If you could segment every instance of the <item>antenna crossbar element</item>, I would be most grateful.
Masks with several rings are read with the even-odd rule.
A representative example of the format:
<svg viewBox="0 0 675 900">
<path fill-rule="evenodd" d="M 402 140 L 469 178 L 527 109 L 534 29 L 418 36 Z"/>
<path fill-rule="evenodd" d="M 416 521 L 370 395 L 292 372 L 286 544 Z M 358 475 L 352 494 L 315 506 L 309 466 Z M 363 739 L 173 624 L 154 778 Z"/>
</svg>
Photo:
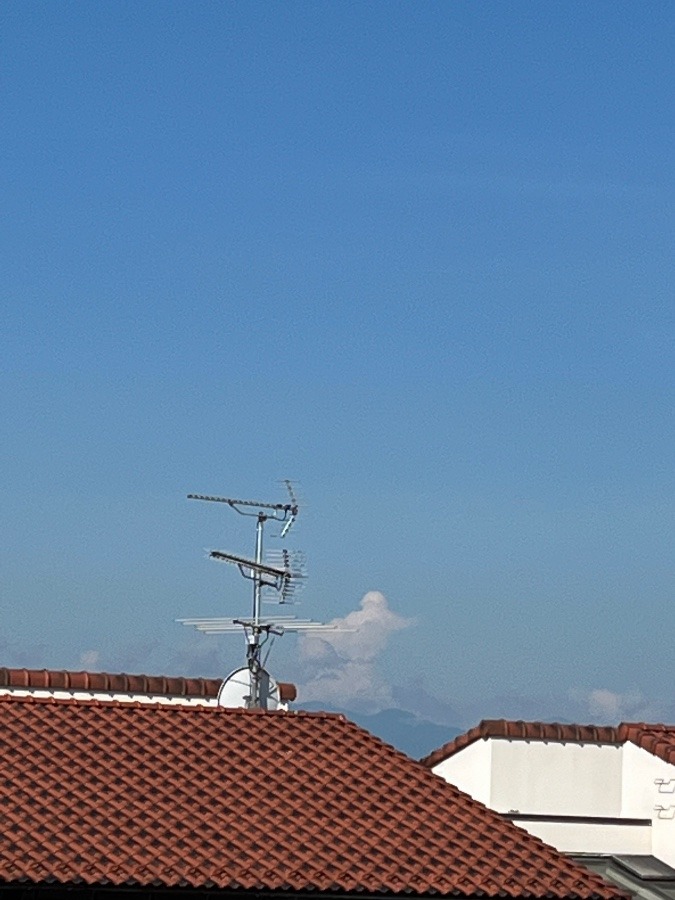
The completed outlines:
<svg viewBox="0 0 675 900">
<path fill-rule="evenodd" d="M 245 506 L 282 511 L 286 510 L 291 511 L 296 504 L 275 504 L 258 501 L 243 500 L 234 498 L 228 498 L 216 496 L 192 494 L 188 494 L 186 498 L 205 501 L 225 503 L 231 505 Z"/>
<path fill-rule="evenodd" d="M 283 568 L 279 568 L 232 554 L 214 550 L 209 552 L 209 558 L 223 562 L 227 562 L 236 565 L 241 568 L 263 575 L 268 575 L 276 579 L 282 579 L 288 575 L 287 571 Z"/>
<path fill-rule="evenodd" d="M 229 622 L 238 621 L 233 619 L 220 617 L 192 617 L 176 619 L 176 621 L 182 624 L 192 626 L 208 624 L 220 624 Z M 273 621 L 277 623 L 294 622 L 309 622 L 313 620 L 309 619 L 298 619 L 298 617 L 289 615 L 290 616 L 279 616 L 269 617 L 259 620 L 262 622 Z"/>
<path fill-rule="evenodd" d="M 256 513 L 242 511 L 239 507 L 273 511 L 269 517 L 286 522 L 285 531 L 287 532 L 291 522 L 298 516 L 298 503 L 294 500 L 289 503 L 270 503 L 252 500 L 246 500 L 208 495 L 188 494 L 186 498 L 210 502 L 225 503 L 237 512 L 243 515 L 256 515 Z"/>
<path fill-rule="evenodd" d="M 272 555 L 270 562 L 266 563 L 222 551 L 209 551 L 209 558 L 222 562 L 226 562 L 237 566 L 245 577 L 259 581 L 261 587 L 273 588 L 282 595 L 278 603 L 291 602 L 295 594 L 301 587 L 301 583 L 305 576 L 304 569 L 304 554 L 291 554 L 286 550 L 281 550 L 278 555 Z M 273 580 L 266 582 L 264 575 Z"/>
<path fill-rule="evenodd" d="M 291 616 L 280 616 L 263 619 L 256 621 L 248 619 L 202 618 L 185 618 L 176 620 L 181 624 L 194 627 L 201 632 L 211 634 L 230 633 L 238 631 L 242 628 L 280 635 L 286 632 L 344 632 L 353 630 L 336 624 L 322 623 L 309 619 L 301 619 Z"/>
</svg>

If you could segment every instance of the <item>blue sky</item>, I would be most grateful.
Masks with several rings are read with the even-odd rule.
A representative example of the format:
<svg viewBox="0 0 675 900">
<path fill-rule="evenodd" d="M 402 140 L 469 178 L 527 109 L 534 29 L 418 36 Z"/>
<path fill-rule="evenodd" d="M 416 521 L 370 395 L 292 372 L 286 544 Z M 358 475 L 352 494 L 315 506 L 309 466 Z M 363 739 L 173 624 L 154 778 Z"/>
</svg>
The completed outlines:
<svg viewBox="0 0 675 900">
<path fill-rule="evenodd" d="M 367 591 L 381 591 L 401 627 L 383 624 L 384 640 L 330 648 L 344 707 L 364 700 L 350 685 L 351 663 L 380 700 L 459 724 L 494 715 L 557 718 L 675 717 L 670 623 L 675 575 L 673 440 L 673 6 L 668 3 L 120 3 L 5 3 L 0 11 L 2 282 L 1 645 L 5 664 L 215 675 L 240 662 L 241 646 L 230 639 L 201 641 L 173 623 L 177 615 L 237 614 L 248 608 L 248 589 L 233 573 L 204 560 L 202 548 L 247 549 L 251 531 L 225 510 L 186 502 L 187 491 L 275 498 L 280 478 L 297 478 L 309 505 L 294 539 L 308 554 L 311 577 L 299 613 L 327 619 L 354 614 Z M 275 666 L 317 692 L 316 669 L 288 636 L 275 652 Z"/>
</svg>

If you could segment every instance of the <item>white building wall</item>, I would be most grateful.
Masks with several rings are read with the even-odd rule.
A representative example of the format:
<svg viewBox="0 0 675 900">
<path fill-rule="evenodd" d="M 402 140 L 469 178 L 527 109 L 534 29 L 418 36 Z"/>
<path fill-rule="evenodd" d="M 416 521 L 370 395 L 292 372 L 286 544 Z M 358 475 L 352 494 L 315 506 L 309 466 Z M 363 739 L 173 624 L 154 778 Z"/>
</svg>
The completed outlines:
<svg viewBox="0 0 675 900">
<path fill-rule="evenodd" d="M 652 853 L 659 859 L 666 863 L 673 868 L 675 868 L 675 819 L 673 815 L 673 810 L 672 808 L 667 812 L 658 811 L 657 816 L 653 821 L 652 826 L 653 833 L 652 840 Z"/>
<path fill-rule="evenodd" d="M 433 771 L 450 783 L 455 785 L 475 799 L 486 805 L 490 806 L 490 793 L 492 773 L 492 765 L 491 761 L 493 741 L 480 739 L 467 746 L 436 766 Z"/>
<path fill-rule="evenodd" d="M 581 822 L 573 821 L 540 821 L 518 820 L 516 824 L 562 852 L 568 853 L 621 854 L 643 854 L 648 855 L 652 853 L 652 830 L 650 825 Z"/>
<path fill-rule="evenodd" d="M 517 824 L 563 852 L 610 854 L 654 854 L 669 864 L 675 854 L 675 804 L 672 809 L 673 818 L 665 821 L 658 818 L 654 808 L 658 794 L 653 779 L 664 776 L 665 764 L 633 745 L 602 744 L 499 738 L 475 741 L 435 767 L 434 771 L 498 812 L 531 815 L 533 819 L 516 819 Z M 670 798 L 675 803 L 675 777 Z M 537 815 L 551 817 L 546 821 L 537 820 Z M 658 849 L 670 841 L 669 850 Z"/>
<path fill-rule="evenodd" d="M 644 817 L 652 819 L 652 854 L 675 869 L 675 766 L 664 761 L 645 750 L 627 742 L 625 748 L 625 762 L 623 772 L 623 791 L 624 799 L 622 811 L 624 816 Z"/>
<path fill-rule="evenodd" d="M 675 766 L 670 765 L 647 751 L 627 741 L 624 747 L 624 759 L 622 793 L 623 797 L 622 814 L 626 816 L 651 818 L 655 816 L 655 806 L 658 804 L 666 806 L 675 803 Z M 661 785 L 656 784 L 657 780 L 665 782 Z"/>
<path fill-rule="evenodd" d="M 496 738 L 490 741 L 492 745 L 492 779 L 489 805 L 498 811 L 553 815 L 615 817 L 621 815 L 622 765 L 622 747 L 611 744 L 585 744 L 539 741 L 511 740 L 507 738 Z"/>
</svg>

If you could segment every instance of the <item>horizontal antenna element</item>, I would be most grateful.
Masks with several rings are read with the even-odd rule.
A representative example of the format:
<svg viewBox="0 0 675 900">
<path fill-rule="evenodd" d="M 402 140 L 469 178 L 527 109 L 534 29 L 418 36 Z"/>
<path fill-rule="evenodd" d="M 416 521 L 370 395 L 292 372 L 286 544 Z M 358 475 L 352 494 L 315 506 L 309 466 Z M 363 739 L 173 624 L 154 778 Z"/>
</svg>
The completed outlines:
<svg viewBox="0 0 675 900">
<path fill-rule="evenodd" d="M 246 629 L 258 628 L 265 632 L 280 635 L 286 632 L 341 632 L 350 630 L 337 625 L 322 623 L 309 619 L 300 619 L 291 616 L 287 617 L 276 617 L 269 619 L 259 619 L 257 624 L 252 620 L 243 619 L 207 618 L 186 618 L 176 620 L 181 624 L 194 627 L 200 632 L 212 634 L 230 633 L 240 630 L 242 626 Z"/>
<path fill-rule="evenodd" d="M 254 507 L 262 509 L 285 510 L 291 510 L 294 504 L 274 504 L 257 501 L 242 500 L 233 498 L 228 498 L 216 496 L 192 494 L 188 494 L 186 498 L 204 501 L 225 503 L 231 506 L 245 506 Z"/>
<path fill-rule="evenodd" d="M 271 510 L 277 514 L 268 516 L 281 521 L 287 522 L 286 532 L 290 526 L 286 520 L 297 518 L 299 509 L 297 502 L 293 499 L 292 503 L 268 503 L 252 500 L 244 500 L 217 496 L 196 494 L 187 494 L 188 499 L 228 504 L 232 509 L 244 515 L 254 515 L 256 513 L 244 512 L 238 507 L 253 508 L 260 510 Z"/>
<path fill-rule="evenodd" d="M 283 569 L 275 567 L 259 562 L 220 551 L 213 550 L 209 552 L 209 558 L 217 561 L 226 562 L 236 565 L 241 569 L 248 570 L 255 573 L 268 575 L 276 579 L 284 578 L 288 573 Z"/>
</svg>

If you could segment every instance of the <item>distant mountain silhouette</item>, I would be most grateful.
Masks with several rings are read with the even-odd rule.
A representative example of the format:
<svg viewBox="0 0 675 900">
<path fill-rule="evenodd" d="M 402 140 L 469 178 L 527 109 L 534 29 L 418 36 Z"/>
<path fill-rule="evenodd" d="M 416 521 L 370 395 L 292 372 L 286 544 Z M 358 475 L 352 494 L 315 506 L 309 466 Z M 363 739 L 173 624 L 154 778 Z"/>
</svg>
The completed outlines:
<svg viewBox="0 0 675 900">
<path fill-rule="evenodd" d="M 393 708 L 370 714 L 334 707 L 330 711 L 340 713 L 378 737 L 417 760 L 462 733 L 460 728 L 445 726 L 422 719 L 407 711 Z M 299 708 L 311 711 L 327 710 L 326 704 L 314 703 L 299 704 Z"/>
</svg>

